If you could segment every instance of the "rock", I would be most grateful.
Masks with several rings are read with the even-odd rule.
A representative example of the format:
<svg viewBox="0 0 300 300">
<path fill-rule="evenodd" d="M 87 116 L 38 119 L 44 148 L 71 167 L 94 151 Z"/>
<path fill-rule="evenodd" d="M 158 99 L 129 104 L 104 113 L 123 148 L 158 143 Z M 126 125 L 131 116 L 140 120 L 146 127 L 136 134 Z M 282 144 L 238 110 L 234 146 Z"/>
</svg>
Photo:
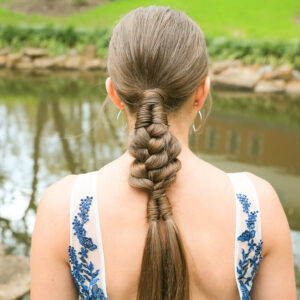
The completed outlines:
<svg viewBox="0 0 300 300">
<path fill-rule="evenodd" d="M 21 60 L 16 63 L 15 68 L 20 69 L 31 69 L 33 68 L 33 64 L 30 58 L 28 57 L 22 57 Z"/>
<path fill-rule="evenodd" d="M 292 75 L 293 73 L 293 79 L 298 80 L 300 80 L 300 72 L 296 70 L 293 70 Z"/>
<path fill-rule="evenodd" d="M 86 57 L 87 58 L 92 59 L 96 57 L 96 51 L 97 49 L 95 45 L 88 45 L 83 47 L 82 55 Z"/>
<path fill-rule="evenodd" d="M 2 68 L 6 66 L 6 56 L 4 55 L 0 55 L 0 68 Z"/>
<path fill-rule="evenodd" d="M 285 82 L 284 80 L 273 80 L 269 81 L 265 80 L 262 80 L 258 82 L 254 89 L 255 92 L 264 93 L 277 93 L 284 92 L 286 83 Z"/>
<path fill-rule="evenodd" d="M 213 74 L 218 74 L 230 67 L 240 67 L 242 66 L 242 62 L 241 60 L 237 60 L 229 61 L 231 60 L 226 60 L 224 61 L 218 61 L 213 63 L 211 67 L 211 70 Z"/>
<path fill-rule="evenodd" d="M 268 74 L 273 71 L 273 66 L 271 65 L 262 65 L 258 70 L 259 73 L 264 75 L 267 74 Z"/>
<path fill-rule="evenodd" d="M 33 65 L 32 62 L 22 62 L 22 61 L 18 63 L 15 66 L 16 69 L 28 70 L 33 69 Z"/>
<path fill-rule="evenodd" d="M 271 72 L 264 75 L 264 79 L 268 80 L 277 79 L 281 79 L 287 81 L 293 78 L 293 69 L 291 66 L 287 65 L 282 65 Z"/>
<path fill-rule="evenodd" d="M 30 262 L 28 257 L 20 256 L 9 255 L 5 256 L 1 255 L 0 258 L 0 300 L 16 299 L 28 293 L 30 288 Z"/>
<path fill-rule="evenodd" d="M 83 58 L 81 56 L 77 55 L 71 55 L 69 56 L 68 56 L 66 60 L 64 65 L 66 69 L 78 69 L 80 68 L 83 61 Z"/>
<path fill-rule="evenodd" d="M 61 56 L 54 57 L 53 60 L 53 66 L 54 68 L 58 68 L 59 69 L 64 68 L 66 59 L 67 59 L 67 55 L 59 55 Z"/>
<path fill-rule="evenodd" d="M 21 51 L 20 53 L 16 53 L 8 54 L 7 56 L 6 63 L 6 67 L 9 68 L 13 68 L 16 64 L 17 63 L 22 59 L 23 55 L 23 54 Z"/>
<path fill-rule="evenodd" d="M 38 58 L 34 59 L 33 64 L 34 67 L 38 69 L 45 69 L 53 67 L 55 64 L 54 60 L 51 58 L 43 57 L 45 58 Z"/>
<path fill-rule="evenodd" d="M 248 67 L 236 67 L 232 68 L 229 68 L 224 71 L 221 73 L 212 77 L 212 82 L 214 86 L 224 88 L 242 89 L 247 90 L 251 90 L 260 79 L 262 75 Z"/>
<path fill-rule="evenodd" d="M 82 69 L 87 70 L 105 70 L 106 68 L 106 62 L 98 58 L 97 59 L 87 60 L 86 61 L 83 66 Z"/>
<path fill-rule="evenodd" d="M 251 65 L 247 65 L 247 68 L 253 71 L 258 72 L 260 70 L 261 66 L 257 64 L 253 64 Z"/>
<path fill-rule="evenodd" d="M 0 50 L 0 55 L 5 55 L 10 54 L 8 53 L 12 50 L 11 49 L 10 47 L 6 47 Z"/>
<path fill-rule="evenodd" d="M 47 54 L 47 53 L 46 49 L 40 48 L 27 48 L 24 50 L 24 54 L 28 56 L 33 58 L 46 56 Z"/>
<path fill-rule="evenodd" d="M 288 82 L 286 86 L 286 90 L 285 88 L 286 93 L 291 94 L 299 94 L 300 96 L 300 80 L 293 80 L 289 82 Z"/>
</svg>

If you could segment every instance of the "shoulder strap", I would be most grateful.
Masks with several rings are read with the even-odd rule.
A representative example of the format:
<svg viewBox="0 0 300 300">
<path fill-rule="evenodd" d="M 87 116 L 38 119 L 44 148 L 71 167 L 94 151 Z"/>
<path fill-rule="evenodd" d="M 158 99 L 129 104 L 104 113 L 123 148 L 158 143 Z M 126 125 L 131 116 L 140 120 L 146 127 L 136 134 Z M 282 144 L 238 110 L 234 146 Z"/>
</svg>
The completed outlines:
<svg viewBox="0 0 300 300">
<path fill-rule="evenodd" d="M 235 271 L 236 279 L 241 299 L 250 299 L 250 293 L 253 283 L 254 277 L 257 272 L 259 264 L 262 259 L 261 253 L 262 247 L 261 222 L 259 204 L 259 200 L 254 185 L 248 176 L 244 173 L 228 173 L 229 176 L 232 182 L 235 192 L 236 210 L 236 223 L 235 246 Z"/>
<path fill-rule="evenodd" d="M 106 299 L 105 272 L 103 250 L 100 229 L 96 188 L 96 181 L 97 171 L 78 175 L 73 186 L 70 204 L 70 242 L 69 251 L 71 274 L 74 281 L 78 289 L 80 297 L 84 299 Z"/>
</svg>

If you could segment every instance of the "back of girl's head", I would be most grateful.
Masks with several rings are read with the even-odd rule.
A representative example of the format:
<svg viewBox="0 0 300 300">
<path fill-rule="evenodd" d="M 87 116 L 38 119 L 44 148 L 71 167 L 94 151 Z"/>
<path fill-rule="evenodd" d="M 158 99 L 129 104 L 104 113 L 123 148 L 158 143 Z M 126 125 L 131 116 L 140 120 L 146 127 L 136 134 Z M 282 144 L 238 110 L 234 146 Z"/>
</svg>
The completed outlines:
<svg viewBox="0 0 300 300">
<path fill-rule="evenodd" d="M 189 299 L 189 278 L 185 252 L 178 229 L 172 217 L 172 209 L 166 192 L 168 187 L 175 181 L 176 173 L 180 170 L 181 164 L 177 157 L 180 153 L 181 147 L 176 137 L 171 134 L 167 118 L 169 112 L 176 113 L 192 95 L 208 74 L 208 60 L 204 36 L 199 26 L 184 13 L 161 6 L 148 6 L 135 9 L 123 17 L 115 27 L 110 41 L 107 66 L 115 91 L 128 108 L 130 113 L 136 117 L 135 127 L 128 151 L 134 158 L 130 171 L 129 184 L 134 187 L 145 191 L 149 195 L 146 214 L 149 222 L 149 228 L 145 244 L 137 299 L 142 300 L 184 300 Z M 159 226 L 160 221 L 163 226 Z"/>
<path fill-rule="evenodd" d="M 108 70 L 117 93 L 132 111 L 136 111 L 143 96 L 144 91 L 153 88 L 159 88 L 168 96 L 164 104 L 168 110 L 174 110 L 180 107 L 186 99 L 190 97 L 208 73 L 208 61 L 204 36 L 198 25 L 183 12 L 172 10 L 168 7 L 150 6 L 148 7 L 140 7 L 130 12 L 122 18 L 114 29 L 110 43 L 108 58 Z"/>
</svg>

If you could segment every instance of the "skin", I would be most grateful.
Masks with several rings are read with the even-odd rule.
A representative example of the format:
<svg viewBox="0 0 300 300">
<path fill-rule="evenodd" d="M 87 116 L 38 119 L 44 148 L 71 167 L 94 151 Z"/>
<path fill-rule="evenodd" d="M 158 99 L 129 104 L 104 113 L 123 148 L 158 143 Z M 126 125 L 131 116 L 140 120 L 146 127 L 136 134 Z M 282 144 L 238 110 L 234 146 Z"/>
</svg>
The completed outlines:
<svg viewBox="0 0 300 300">
<path fill-rule="evenodd" d="M 191 300 L 214 299 L 233 300 L 239 298 L 234 272 L 235 210 L 234 190 L 227 174 L 193 154 L 188 146 L 188 131 L 198 111 L 203 106 L 210 88 L 210 80 L 208 76 L 176 114 L 168 115 L 171 132 L 175 135 L 182 145 L 182 150 L 179 156 L 183 168 L 178 172 L 176 181 L 167 192 L 172 205 L 174 219 L 180 231 L 186 250 L 190 276 Z M 128 185 L 129 165 L 133 159 L 126 151 L 122 156 L 100 169 L 98 173 L 97 182 L 98 203 L 105 260 L 107 293 L 110 300 L 134 300 L 136 296 L 142 256 L 147 229 L 146 214 L 147 195 L 133 188 Z M 67 251 L 69 244 L 69 201 L 72 188 L 76 175 L 70 175 L 49 187 L 45 192 L 39 204 L 32 241 L 31 260 L 31 300 L 60 300 L 77 299 L 78 295 L 70 274 L 69 259 Z M 273 187 L 267 181 L 250 173 L 245 173 L 252 181 L 257 191 L 260 203 L 263 245 L 262 254 L 264 258 L 261 262 L 251 292 L 251 299 L 257 300 L 276 299 L 296 300 L 296 289 L 290 228 L 280 201 Z M 109 97 L 118 109 L 125 109 L 130 131 L 134 128 L 134 117 L 129 114 L 127 107 L 123 104 L 115 91 L 110 78 L 106 79 L 106 87 Z"/>
</svg>

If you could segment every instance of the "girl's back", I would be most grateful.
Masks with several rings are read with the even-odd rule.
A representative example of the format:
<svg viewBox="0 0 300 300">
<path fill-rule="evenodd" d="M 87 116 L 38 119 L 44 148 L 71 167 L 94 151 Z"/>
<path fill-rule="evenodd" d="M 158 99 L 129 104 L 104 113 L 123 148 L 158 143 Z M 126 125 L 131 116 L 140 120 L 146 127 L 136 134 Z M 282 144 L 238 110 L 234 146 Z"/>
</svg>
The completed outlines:
<svg viewBox="0 0 300 300">
<path fill-rule="evenodd" d="M 218 299 L 219 295 L 223 295 L 222 299 L 239 299 L 234 270 L 235 220 L 235 199 L 233 187 L 227 174 L 193 156 L 183 162 L 182 170 L 178 173 L 176 182 L 170 189 L 168 193 L 173 209 L 173 216 L 179 229 L 186 248 L 191 281 L 191 299 Z M 136 291 L 140 272 L 140 268 L 148 225 L 145 216 L 147 200 L 145 194 L 140 193 L 128 186 L 127 182 L 129 165 L 127 159 L 116 161 L 102 169 L 99 174 L 97 190 L 99 202 L 99 209 L 105 258 L 107 290 L 113 299 L 136 299 Z"/>
<path fill-rule="evenodd" d="M 176 183 L 171 187 L 168 193 L 173 209 L 173 216 L 180 231 L 185 246 L 190 275 L 190 299 L 243 299 L 248 299 L 250 289 L 252 294 L 275 295 L 273 291 L 260 291 L 259 287 L 262 275 L 255 276 L 261 260 L 267 253 L 272 240 L 272 231 L 283 226 L 288 230 L 285 217 L 282 213 L 281 205 L 273 189 L 268 183 L 252 174 L 246 173 L 227 173 L 205 162 L 188 151 L 180 156 L 183 163 L 181 171 L 177 175 Z M 95 235 L 95 243 L 98 247 L 94 254 L 98 255 L 103 261 L 91 258 L 95 268 L 100 270 L 99 285 L 105 295 L 109 294 L 109 299 L 136 299 L 140 272 L 140 268 L 148 225 L 145 215 L 147 200 L 147 195 L 129 186 L 127 182 L 129 166 L 132 159 L 126 152 L 124 155 L 96 172 L 81 175 L 73 185 L 72 189 L 76 189 L 76 195 L 73 199 L 75 208 L 86 195 L 94 195 L 94 200 L 97 204 L 90 220 L 91 231 L 87 230 L 87 236 L 92 236 L 99 219 L 100 222 L 100 238 Z M 255 235 L 249 241 L 254 244 L 252 248 L 248 245 L 248 240 L 239 238 L 247 229 L 246 222 L 251 214 L 258 210 L 254 225 Z M 243 193 L 248 198 L 250 205 L 248 214 L 243 210 L 243 206 L 236 194 Z M 289 233 L 285 231 L 286 236 L 278 237 L 278 244 L 285 243 L 287 248 L 289 244 Z M 262 228 L 264 240 L 261 250 L 261 230 Z M 269 214 L 278 221 L 267 220 Z M 251 291 L 254 278 L 258 282 Z M 74 209 L 71 222 L 78 211 Z M 243 251 L 249 256 L 245 259 L 242 255 Z M 269 206 L 269 212 L 265 211 L 265 206 Z M 261 216 L 263 216 L 263 225 L 261 229 Z M 259 197 L 256 193 L 255 185 L 258 189 Z M 291 265 L 285 267 L 287 273 Z M 274 271 L 278 268 L 273 265 Z M 242 275 L 236 270 L 241 270 Z M 75 266 L 70 264 L 71 268 Z"/>
<path fill-rule="evenodd" d="M 168 193 L 172 206 L 174 219 L 179 229 L 185 246 L 190 273 L 191 291 L 191 299 L 220 299 L 221 294 L 223 299 L 240 299 L 235 278 L 234 258 L 235 244 L 235 199 L 234 190 L 229 176 L 220 170 L 191 155 L 187 160 L 182 160 L 182 170 L 178 173 L 176 182 L 170 189 Z M 102 168 L 97 177 L 97 194 L 105 261 L 106 282 L 108 294 L 114 299 L 136 299 L 136 295 L 145 240 L 148 228 L 147 220 L 145 216 L 147 202 L 146 195 L 130 187 L 127 182 L 129 166 L 128 157 L 124 157 Z"/>
</svg>

